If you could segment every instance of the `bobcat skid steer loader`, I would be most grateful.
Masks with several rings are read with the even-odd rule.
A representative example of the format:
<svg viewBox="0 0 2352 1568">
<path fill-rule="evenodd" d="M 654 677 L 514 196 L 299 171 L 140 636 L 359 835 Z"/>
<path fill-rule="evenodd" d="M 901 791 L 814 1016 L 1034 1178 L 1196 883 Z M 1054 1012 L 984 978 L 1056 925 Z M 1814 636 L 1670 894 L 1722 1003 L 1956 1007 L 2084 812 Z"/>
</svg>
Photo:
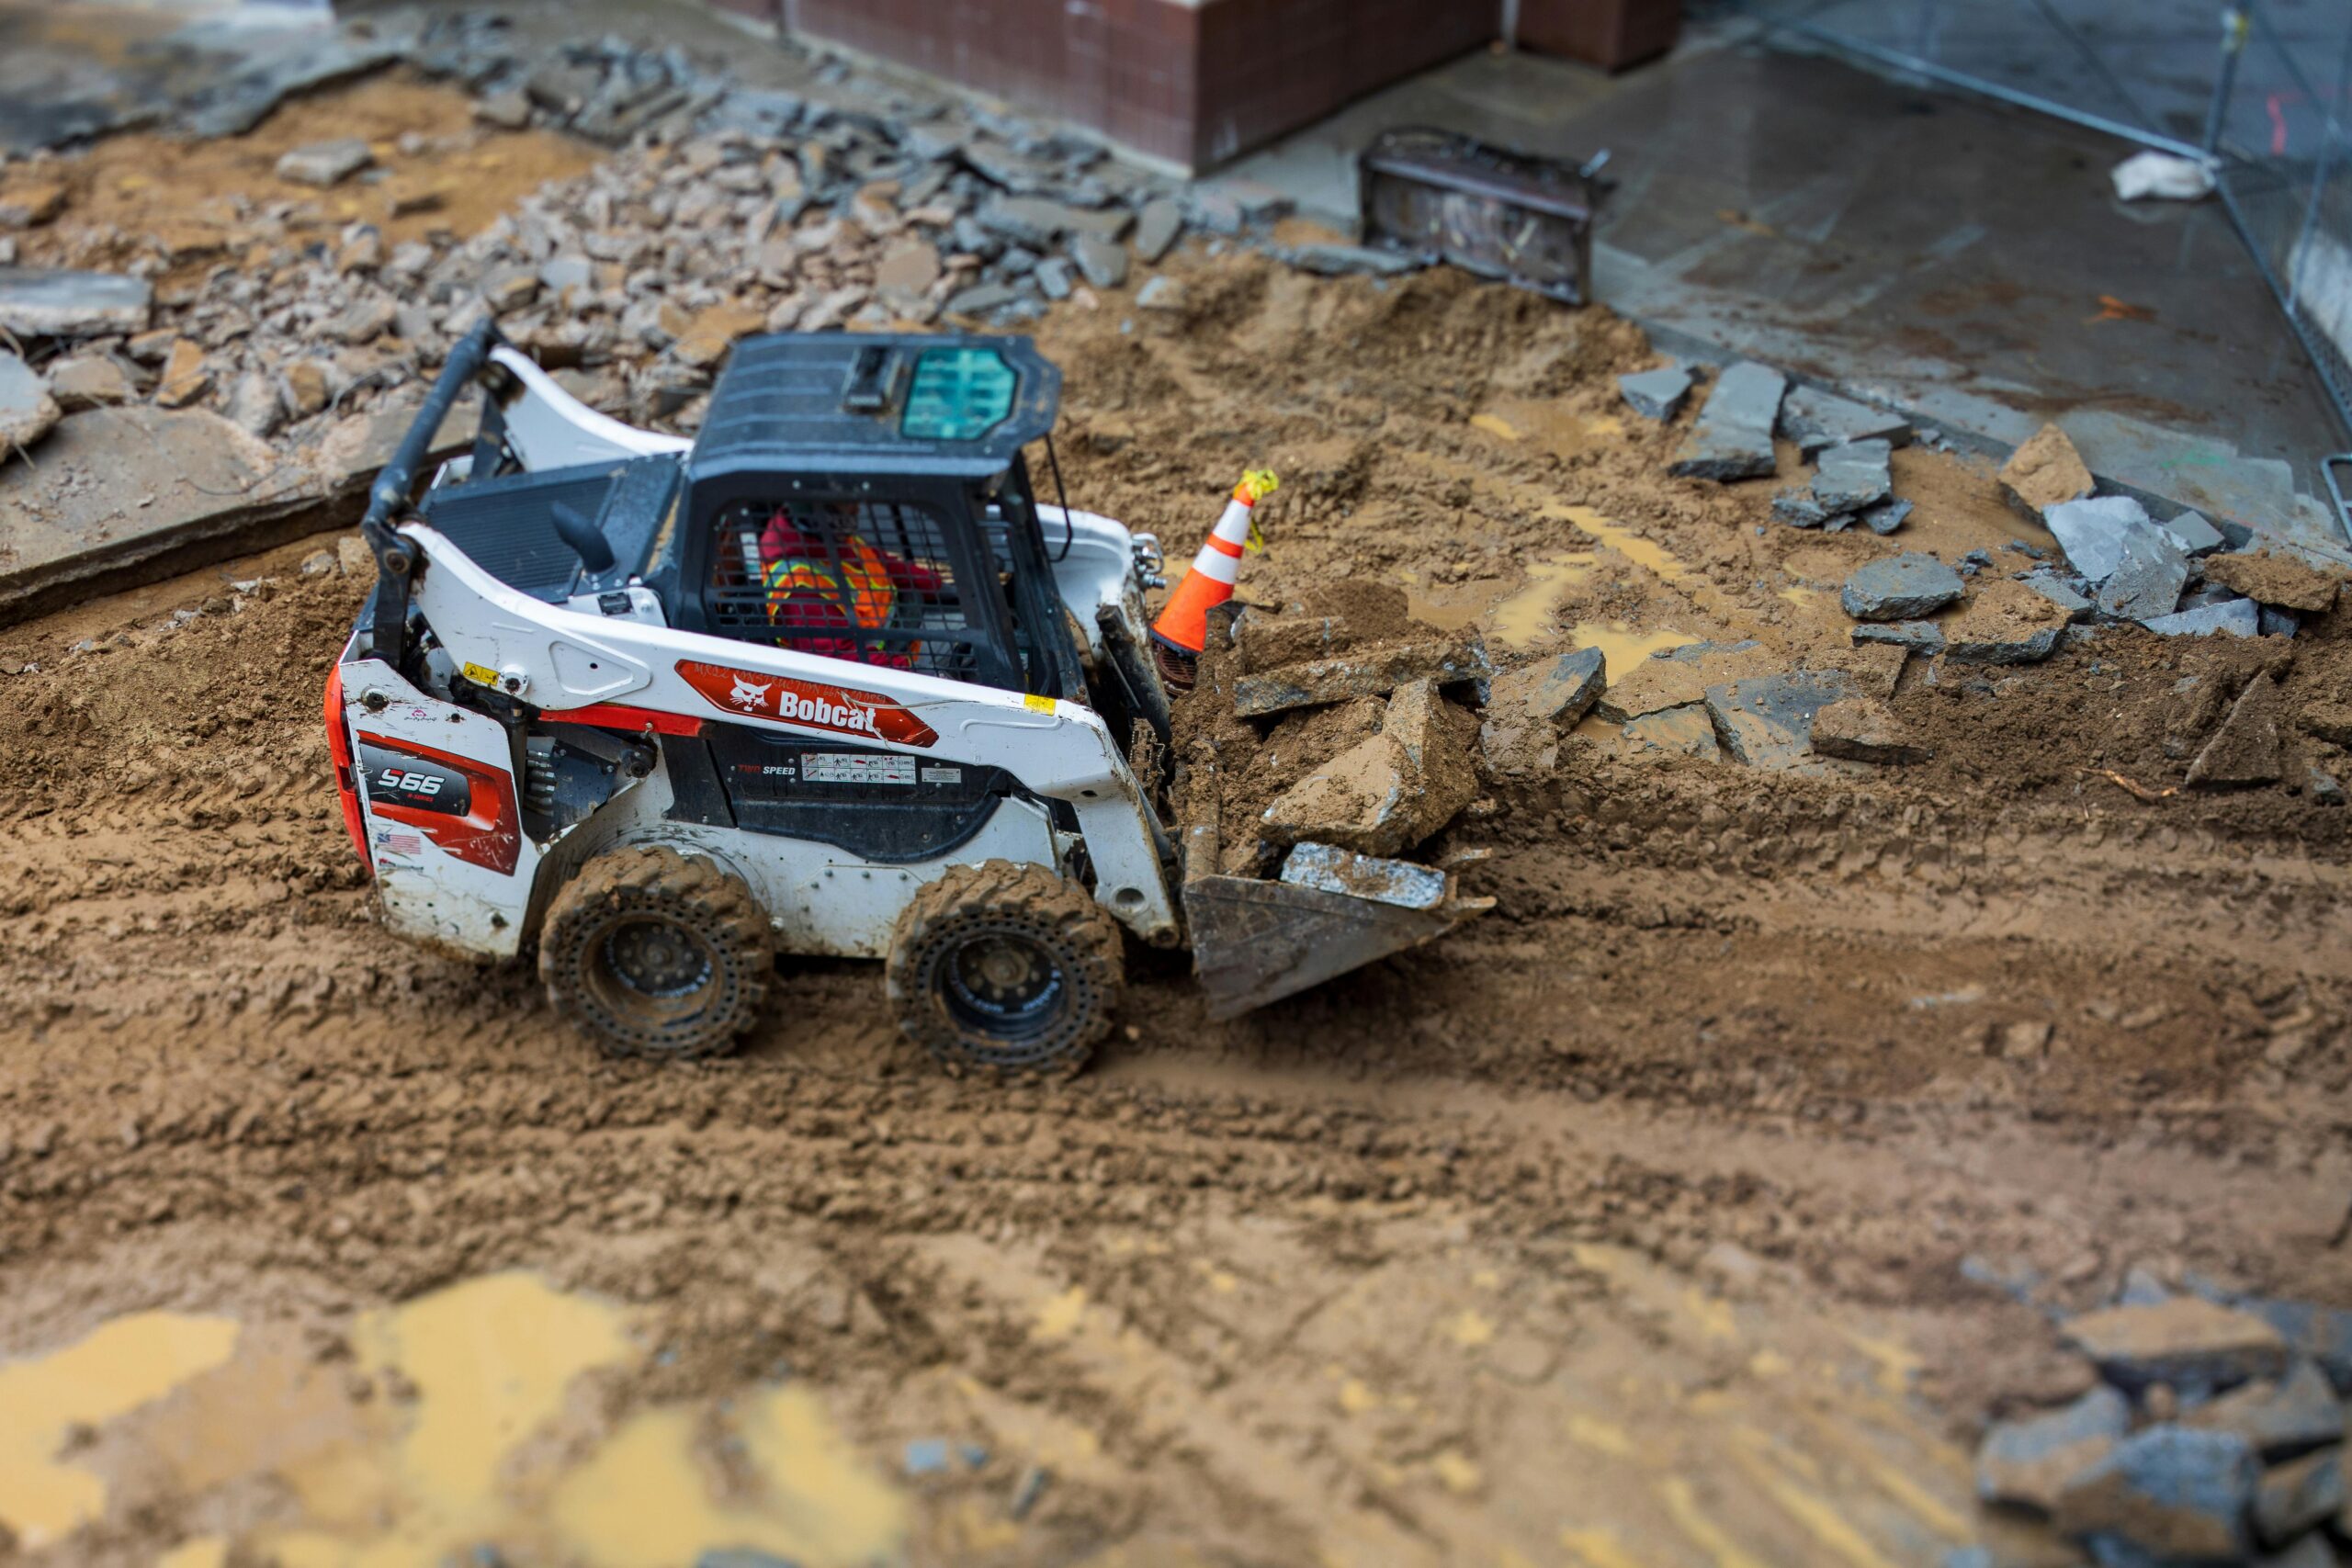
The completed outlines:
<svg viewBox="0 0 2352 1568">
<path fill-rule="evenodd" d="M 1141 595 L 1160 563 L 1152 536 L 1036 498 L 1023 448 L 1051 434 L 1059 375 L 1023 337 L 835 334 L 755 335 L 737 343 L 694 441 L 634 429 L 579 404 L 486 324 L 460 342 L 372 494 L 362 531 L 379 565 L 378 583 L 328 682 L 325 717 L 345 820 L 392 931 L 484 958 L 513 959 L 531 944 L 554 1006 L 612 1052 L 680 1058 L 726 1050 L 758 1016 L 780 953 L 884 958 L 888 1003 L 900 1029 L 952 1069 L 1050 1073 L 1076 1068 L 1108 1028 L 1124 980 L 1124 937 L 1191 949 L 1214 1015 L 1237 1014 L 1440 933 L 1484 907 L 1433 873 L 1325 854 L 1306 885 L 1184 872 L 1128 754 L 1166 746 L 1170 705 L 1149 653 Z M 414 495 L 415 472 L 460 394 L 484 390 L 478 437 Z"/>
</svg>

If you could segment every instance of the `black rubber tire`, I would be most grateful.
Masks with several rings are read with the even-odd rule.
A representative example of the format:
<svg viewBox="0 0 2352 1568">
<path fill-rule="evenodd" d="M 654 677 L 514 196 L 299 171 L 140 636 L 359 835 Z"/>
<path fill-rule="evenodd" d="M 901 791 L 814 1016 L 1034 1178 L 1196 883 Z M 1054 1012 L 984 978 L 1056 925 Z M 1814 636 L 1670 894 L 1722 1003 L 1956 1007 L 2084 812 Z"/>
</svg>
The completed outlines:
<svg viewBox="0 0 2352 1568">
<path fill-rule="evenodd" d="M 1067 1077 L 1081 1069 L 1110 1026 L 1124 984 L 1125 958 L 1121 928 L 1083 889 L 1038 866 L 993 860 L 977 866 L 956 866 L 918 892 L 898 921 L 886 967 L 887 998 L 901 1032 L 928 1051 L 952 1074 L 986 1073 L 1003 1078 Z M 1043 987 L 1033 1008 L 1001 1019 L 991 1014 L 964 965 L 1014 953 L 1030 967 L 1022 983 Z"/>
<path fill-rule="evenodd" d="M 555 1010 L 612 1055 L 689 1060 L 729 1052 L 760 1014 L 773 971 L 775 950 L 770 923 L 743 881 L 711 863 L 658 846 L 628 846 L 595 857 L 560 892 L 548 910 L 540 939 L 539 973 Z M 627 973 L 616 942 L 673 959 L 681 976 L 673 987 L 650 991 Z"/>
</svg>

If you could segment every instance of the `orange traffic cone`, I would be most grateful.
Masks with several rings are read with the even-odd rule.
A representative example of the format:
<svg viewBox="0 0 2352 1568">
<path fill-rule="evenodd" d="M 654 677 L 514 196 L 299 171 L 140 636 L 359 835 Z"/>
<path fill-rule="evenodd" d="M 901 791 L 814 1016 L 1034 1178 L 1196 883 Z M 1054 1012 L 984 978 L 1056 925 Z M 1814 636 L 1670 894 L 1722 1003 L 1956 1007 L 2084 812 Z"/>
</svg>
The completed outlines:
<svg viewBox="0 0 2352 1568">
<path fill-rule="evenodd" d="M 1257 502 L 1278 487 L 1279 480 L 1272 471 L 1255 469 L 1246 471 L 1219 520 L 1151 628 L 1161 673 L 1171 683 L 1189 689 L 1193 678 L 1193 663 L 1206 644 L 1206 612 L 1232 598 L 1239 562 L 1253 535 L 1252 510 Z"/>
</svg>

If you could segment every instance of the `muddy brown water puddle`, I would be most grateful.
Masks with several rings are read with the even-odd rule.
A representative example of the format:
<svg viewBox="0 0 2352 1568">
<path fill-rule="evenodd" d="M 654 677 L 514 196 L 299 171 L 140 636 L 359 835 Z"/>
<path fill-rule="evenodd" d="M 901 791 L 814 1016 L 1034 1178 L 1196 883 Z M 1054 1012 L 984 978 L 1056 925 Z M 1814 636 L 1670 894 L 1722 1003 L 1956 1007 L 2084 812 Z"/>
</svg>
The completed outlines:
<svg viewBox="0 0 2352 1568">
<path fill-rule="evenodd" d="M 293 1353 L 227 1317 L 151 1311 L 116 1319 L 55 1351 L 0 1368 L 0 1519 L 28 1551 L 53 1544 L 108 1513 L 109 1483 L 96 1455 L 115 1423 L 145 1460 L 162 1463 L 186 1495 L 226 1490 L 261 1499 L 237 1541 L 284 1568 L 396 1568 L 440 1562 L 486 1541 L 529 1560 L 559 1560 L 596 1568 L 673 1568 L 715 1547 L 753 1548 L 817 1568 L 896 1555 L 908 1529 L 905 1499 L 864 1463 L 813 1391 L 788 1383 L 761 1385 L 723 1401 L 650 1405 L 609 1425 L 595 1413 L 596 1382 L 649 1359 L 621 1308 L 513 1272 L 490 1275 L 358 1316 L 349 1335 L 351 1359 L 339 1364 Z M 161 1568 L 210 1568 L 229 1556 L 226 1536 L 196 1536 L 159 1557 Z M 355 1378 L 377 1392 L 354 1402 Z M 723 1485 L 712 1454 L 729 1456 Z"/>
</svg>

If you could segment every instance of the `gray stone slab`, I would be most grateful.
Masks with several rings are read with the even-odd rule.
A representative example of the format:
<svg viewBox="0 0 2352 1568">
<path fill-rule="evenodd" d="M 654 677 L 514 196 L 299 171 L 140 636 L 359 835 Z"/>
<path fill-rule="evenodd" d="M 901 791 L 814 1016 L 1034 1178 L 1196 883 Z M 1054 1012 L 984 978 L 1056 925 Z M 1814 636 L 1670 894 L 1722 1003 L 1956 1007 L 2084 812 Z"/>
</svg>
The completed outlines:
<svg viewBox="0 0 2352 1568">
<path fill-rule="evenodd" d="M 1787 380 L 1781 372 L 1754 362 L 1742 362 L 1723 372 L 1669 470 L 1676 476 L 1723 481 L 1770 476 L 1777 467 L 1772 437 Z"/>
<path fill-rule="evenodd" d="M 1669 421 L 1679 412 L 1692 388 L 1692 378 L 1688 370 L 1676 365 L 1620 376 L 1619 388 L 1623 399 L 1640 416 L 1658 422 Z"/>
<path fill-rule="evenodd" d="M 1431 680 L 1442 684 L 1487 679 L 1492 672 L 1482 650 L 1474 645 L 1433 641 L 1388 645 L 1358 654 L 1344 653 L 1246 676 L 1235 684 L 1235 710 L 1243 716 L 1260 716 L 1295 708 L 1385 694 L 1416 681 Z"/>
<path fill-rule="evenodd" d="M 2158 525 L 2173 536 L 2186 554 L 2195 557 L 2222 548 L 2226 542 L 2224 536 L 2199 513 L 2187 512 Z"/>
<path fill-rule="evenodd" d="M 1899 647 L 1910 651 L 1931 656 L 1943 650 L 1946 640 L 1944 630 L 1936 622 L 1926 620 L 1905 620 L 1885 623 L 1860 623 L 1850 629 L 1851 641 L 1857 645 L 1877 644 Z"/>
<path fill-rule="evenodd" d="M 1870 439 L 1882 439 L 1895 446 L 1906 445 L 1915 434 L 1908 419 L 1816 388 L 1801 386 L 1791 389 L 1782 402 L 1780 416 L 1780 433 L 1799 446 L 1808 461 L 1827 448 Z"/>
<path fill-rule="evenodd" d="M 1419 270 L 1425 265 L 1415 256 L 1374 247 L 1328 243 L 1293 247 L 1283 253 L 1294 267 L 1318 276 L 1395 276 Z"/>
<path fill-rule="evenodd" d="M 2250 1552 L 2245 1517 L 2254 1498 L 2258 1470 L 2248 1446 L 2236 1435 L 2158 1426 L 2124 1439 L 2106 1459 L 2073 1482 L 2060 1497 L 2054 1515 L 2060 1529 L 2068 1534 L 2111 1533 L 2159 1558 L 2241 1560 Z"/>
<path fill-rule="evenodd" d="M 1180 202 L 1169 197 L 1159 197 L 1148 202 L 1137 215 L 1134 239 L 1136 253 L 1145 262 L 1155 264 L 1161 260 L 1181 236 L 1184 227 L 1184 213 Z"/>
<path fill-rule="evenodd" d="M 1068 254 L 1089 283 L 1096 288 L 1108 289 L 1119 288 L 1125 282 L 1129 269 L 1129 256 L 1125 245 L 1095 234 L 1080 232 L 1070 235 L 1068 244 Z"/>
<path fill-rule="evenodd" d="M 1444 900 L 1447 879 L 1443 873 L 1411 863 L 1362 854 L 1323 843 L 1303 842 L 1295 846 L 1285 858 L 1279 879 L 1284 883 L 1413 908 L 1433 908 Z"/>
<path fill-rule="evenodd" d="M 2143 620 L 2141 624 L 2150 630 L 2167 637 L 2227 635 L 2250 638 L 2259 634 L 2259 614 L 2254 600 L 2239 598 Z"/>
<path fill-rule="evenodd" d="M 2117 567 L 2098 588 L 2097 604 L 2103 614 L 2119 618 L 2143 621 L 2174 614 L 2189 574 L 2188 559 L 2171 535 L 2153 526 L 2134 526 L 2122 530 L 2119 541 L 2120 547 Z"/>
<path fill-rule="evenodd" d="M 1894 499 L 1865 509 L 1859 515 L 1860 521 L 1875 534 L 1882 536 L 1890 535 L 1897 530 L 1914 511 L 1914 503 L 1908 500 Z"/>
<path fill-rule="evenodd" d="M 1703 698 L 1717 739 L 1725 752 L 1741 763 L 1762 768 L 1782 768 L 1803 763 L 1812 756 L 1811 729 L 1820 709 L 1855 694 L 1852 679 L 1842 671 L 1824 671 L 1751 678 L 1708 688 Z"/>
<path fill-rule="evenodd" d="M 2235 1305 L 2264 1319 L 2280 1333 L 2294 1350 L 2314 1360 L 2324 1369 L 2339 1393 L 2352 1394 L 2352 1310 L 2300 1301 L 2246 1297 L 2236 1300 Z"/>
<path fill-rule="evenodd" d="M 1781 491 L 1771 502 L 1775 517 L 1792 527 L 1803 528 L 1824 527 L 1833 522 L 1833 513 L 1809 491 Z"/>
<path fill-rule="evenodd" d="M 2183 1413 L 2180 1424 L 2199 1428 L 2233 1431 L 2245 1438 L 2266 1462 L 2291 1457 L 2342 1441 L 2346 1432 L 2346 1413 L 2332 1383 L 2315 1362 L 2301 1359 L 2279 1382 L 2248 1384 Z"/>
<path fill-rule="evenodd" d="M 2053 570 L 2045 569 L 2030 573 L 2020 580 L 2025 585 L 2066 611 L 2071 619 L 2078 621 L 2087 619 L 2093 608 L 2093 601 L 2081 593 L 2064 578 Z"/>
<path fill-rule="evenodd" d="M 1891 492 L 1890 444 L 1883 439 L 1872 438 L 1832 447 L 1822 452 L 1811 489 L 1815 500 L 1830 513 L 1849 513 L 1885 501 Z"/>
<path fill-rule="evenodd" d="M 375 159 L 366 141 L 351 136 L 292 149 L 279 157 L 275 171 L 280 179 L 320 187 L 328 187 L 370 165 Z"/>
<path fill-rule="evenodd" d="M 146 329 L 152 310 L 153 289 L 145 279 L 92 271 L 0 266 L 0 328 L 18 337 L 82 337 L 136 333 Z"/>
<path fill-rule="evenodd" d="M 0 463 L 6 463 L 15 449 L 29 446 L 48 433 L 61 418 L 61 408 L 44 378 L 16 355 L 0 348 Z"/>
<path fill-rule="evenodd" d="M 2068 1483 L 2108 1457 L 2130 1429 L 2131 1406 L 2116 1390 L 2100 1385 L 2066 1407 L 2042 1416 L 1997 1423 L 1987 1431 L 1976 1456 L 1976 1489 L 1982 1501 L 2051 1510 Z"/>
<path fill-rule="evenodd" d="M 2154 528 L 2142 503 L 2131 497 L 2112 496 L 2070 502 L 2052 506 L 2044 513 L 2044 522 L 2057 539 L 2076 573 L 2095 585 L 2103 582 L 2120 564 L 2124 537 L 2134 528 Z"/>
<path fill-rule="evenodd" d="M 1841 592 L 1841 605 L 1849 615 L 1864 621 L 1899 621 L 1916 619 L 1958 601 L 1965 592 L 1965 583 L 1957 571 L 1931 556 L 1914 552 L 1870 563 L 1850 575 Z"/>
</svg>

